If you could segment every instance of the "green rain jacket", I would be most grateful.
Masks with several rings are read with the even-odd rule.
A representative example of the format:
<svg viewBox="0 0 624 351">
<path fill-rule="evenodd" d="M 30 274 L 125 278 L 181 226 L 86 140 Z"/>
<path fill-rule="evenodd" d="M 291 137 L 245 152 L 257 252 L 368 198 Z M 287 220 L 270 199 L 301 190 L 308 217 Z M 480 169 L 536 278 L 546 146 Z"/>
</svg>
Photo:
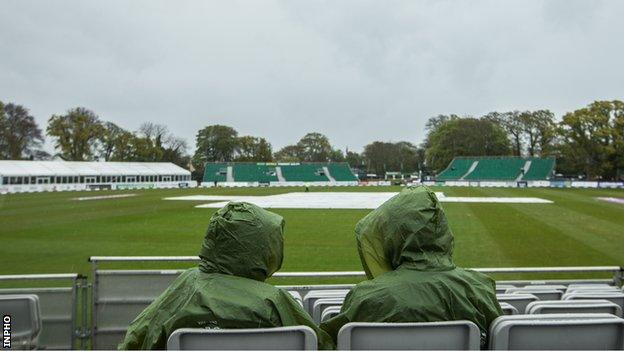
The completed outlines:
<svg viewBox="0 0 624 351">
<path fill-rule="evenodd" d="M 369 280 L 360 283 L 347 295 L 340 314 L 322 324 L 321 328 L 325 330 L 336 340 L 339 329 L 345 324 L 351 322 L 426 322 L 460 320 L 471 320 L 481 329 L 483 346 L 486 340 L 486 332 L 491 322 L 502 313 L 495 294 L 495 282 L 486 275 L 470 270 L 456 268 L 452 260 L 453 244 L 454 239 L 443 210 L 434 193 L 423 186 L 405 189 L 359 221 L 356 227 L 356 239 L 361 262 Z"/>
<path fill-rule="evenodd" d="M 149 306 L 132 322 L 119 349 L 165 349 L 167 339 L 172 332 L 180 328 L 260 328 L 302 325 L 308 326 L 316 331 L 320 349 L 330 349 L 334 347 L 330 337 L 316 326 L 300 305 L 285 291 L 263 282 L 281 267 L 283 256 L 283 233 L 284 221 L 282 217 L 251 204 L 231 202 L 212 216 L 200 252 L 201 261 L 198 268 L 189 269 L 182 274 Z"/>
</svg>

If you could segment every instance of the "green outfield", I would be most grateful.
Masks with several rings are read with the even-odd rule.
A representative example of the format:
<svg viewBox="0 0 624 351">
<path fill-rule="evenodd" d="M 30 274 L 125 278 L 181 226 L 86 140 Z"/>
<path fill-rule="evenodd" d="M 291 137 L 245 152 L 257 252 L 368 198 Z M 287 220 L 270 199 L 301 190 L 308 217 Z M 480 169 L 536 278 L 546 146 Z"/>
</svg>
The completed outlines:
<svg viewBox="0 0 624 351">
<path fill-rule="evenodd" d="M 0 195 L 0 244 L 2 256 L 0 274 L 89 272 L 88 256 L 96 255 L 196 255 L 212 209 L 196 209 L 194 205 L 206 202 L 180 201 L 163 201 L 162 197 L 200 194 L 263 195 L 300 191 L 300 188 L 260 188 L 256 189 L 193 189 L 128 191 L 138 196 L 124 198 L 88 201 L 73 201 L 78 196 L 121 194 L 125 192 L 51 193 Z M 623 190 L 557 189 L 502 189 L 445 187 L 434 189 L 448 196 L 506 196 L 538 197 L 554 201 L 550 204 L 444 203 L 456 240 L 454 257 L 459 266 L 473 267 L 567 266 L 578 265 L 624 265 L 624 205 L 598 201 L 597 196 L 624 197 Z M 282 209 L 274 211 L 286 218 L 284 271 L 322 271 L 361 270 L 353 234 L 354 225 L 370 210 L 307 210 Z M 400 191 L 399 187 L 317 188 L 310 191 Z M 114 267 L 138 267 L 130 264 L 118 264 Z"/>
</svg>

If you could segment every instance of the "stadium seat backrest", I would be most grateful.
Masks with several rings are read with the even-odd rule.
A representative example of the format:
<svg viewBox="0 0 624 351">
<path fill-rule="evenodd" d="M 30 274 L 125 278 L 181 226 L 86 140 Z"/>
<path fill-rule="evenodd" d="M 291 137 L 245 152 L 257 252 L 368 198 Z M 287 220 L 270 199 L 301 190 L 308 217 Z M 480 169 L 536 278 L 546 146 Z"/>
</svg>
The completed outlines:
<svg viewBox="0 0 624 351">
<path fill-rule="evenodd" d="M 314 304 L 318 299 L 327 298 L 344 298 L 348 294 L 349 290 L 312 290 L 306 294 L 303 300 L 304 309 L 312 316 Z"/>
<path fill-rule="evenodd" d="M 493 321 L 490 327 L 490 341 L 489 350 L 513 350 L 517 349 L 532 350 L 575 350 L 584 349 L 593 350 L 622 349 L 624 345 L 624 319 L 608 314 L 545 314 L 541 315 L 524 315 L 502 316 Z"/>
<path fill-rule="evenodd" d="M 293 291 L 289 290 L 287 291 L 302 307 L 303 305 L 303 300 L 300 293 L 296 291 Z"/>
<path fill-rule="evenodd" d="M 507 290 L 505 294 L 531 294 L 536 296 L 540 300 L 560 300 L 563 294 L 563 291 L 554 289 L 542 288 L 532 288 L 534 287 L 529 288 L 525 287 L 526 288 L 512 288 Z"/>
<path fill-rule="evenodd" d="M 562 300 L 560 301 L 536 301 L 529 304 L 526 309 L 526 314 L 549 314 L 572 313 L 608 313 L 622 318 L 622 308 L 613 302 L 606 300 Z"/>
<path fill-rule="evenodd" d="M 516 294 L 497 294 L 497 299 L 499 302 L 505 302 L 511 305 L 516 308 L 519 313 L 521 314 L 525 313 L 526 307 L 530 302 L 537 301 L 540 299 L 532 294 L 522 294 L 518 293 Z"/>
<path fill-rule="evenodd" d="M 565 293 L 574 293 L 572 292 L 581 293 L 586 293 L 607 292 L 622 292 L 616 287 L 605 287 L 599 286 L 601 287 L 572 287 L 567 289 Z"/>
<path fill-rule="evenodd" d="M 323 322 L 332 318 L 338 314 L 340 313 L 341 309 L 342 306 L 331 306 L 324 309 L 324 310 L 321 317 L 321 322 Z"/>
<path fill-rule="evenodd" d="M 22 294 L 18 295 L 0 295 L 0 312 L 3 316 L 11 316 L 11 346 L 15 349 L 29 349 L 36 348 L 41 330 L 42 323 L 38 296 L 30 294 Z"/>
<path fill-rule="evenodd" d="M 499 303 L 502 310 L 505 315 L 513 315 L 518 314 L 518 310 L 515 307 L 508 303 L 504 302 L 501 302 Z"/>
<path fill-rule="evenodd" d="M 179 329 L 173 332 L 168 339 L 167 344 L 167 350 L 317 350 L 317 340 L 315 332 L 310 328 L 306 326 L 290 326 L 288 327 L 248 329 L 213 329 L 189 328 Z"/>
<path fill-rule="evenodd" d="M 601 283 L 574 283 L 567 285 L 568 289 L 585 288 L 590 288 L 588 289 L 597 288 L 614 288 L 615 286 L 607 284 Z"/>
<path fill-rule="evenodd" d="M 504 294 L 508 289 L 512 288 L 516 288 L 516 286 L 507 284 L 496 284 L 496 293 L 499 294 Z"/>
<path fill-rule="evenodd" d="M 340 297 L 338 298 L 322 298 L 315 301 L 312 308 L 312 317 L 315 323 L 320 324 L 324 310 L 329 307 L 336 306 L 341 307 L 344 301 L 344 297 Z"/>
<path fill-rule="evenodd" d="M 450 321 L 448 322 L 411 323 L 349 323 L 343 326 L 338 333 L 337 344 L 337 350 L 377 350 L 382 349 L 405 350 L 478 350 L 480 346 L 480 332 L 477 326 L 471 321 Z"/>
<path fill-rule="evenodd" d="M 571 292 L 563 295 L 562 300 L 588 300 L 603 299 L 608 300 L 620 306 L 624 311 L 624 292 Z"/>
</svg>

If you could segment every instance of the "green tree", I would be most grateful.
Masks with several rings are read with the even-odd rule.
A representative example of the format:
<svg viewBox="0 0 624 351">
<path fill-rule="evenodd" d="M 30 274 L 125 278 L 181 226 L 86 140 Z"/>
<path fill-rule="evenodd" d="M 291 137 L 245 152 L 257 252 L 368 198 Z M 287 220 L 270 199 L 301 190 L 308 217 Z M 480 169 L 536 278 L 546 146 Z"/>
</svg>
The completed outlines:
<svg viewBox="0 0 624 351">
<path fill-rule="evenodd" d="M 477 118 L 468 117 L 464 118 L 452 119 L 440 124 L 434 129 L 429 131 L 425 144 L 427 148 L 425 152 L 426 162 L 429 169 L 433 171 L 438 172 L 445 168 L 454 157 L 459 156 L 488 156 L 509 155 L 510 147 L 506 132 L 498 123 L 494 122 L 488 118 L 477 119 Z"/>
<path fill-rule="evenodd" d="M 157 124 L 150 122 L 146 122 L 141 125 L 137 133 L 137 137 L 147 139 L 148 142 L 141 142 L 136 145 L 144 148 L 150 147 L 154 150 L 140 150 L 140 154 L 145 155 L 150 155 L 154 158 L 150 161 L 159 162 L 171 162 L 182 167 L 187 167 L 190 158 L 186 153 L 188 146 L 184 139 L 174 136 L 165 125 Z"/>
<path fill-rule="evenodd" d="M 559 131 L 562 137 L 561 156 L 569 165 L 569 167 L 585 174 L 588 179 L 614 179 L 621 178 L 624 165 L 624 139 L 622 139 L 624 122 L 624 102 L 615 100 L 613 101 L 596 101 L 584 108 L 565 114 L 562 119 Z"/>
<path fill-rule="evenodd" d="M 42 154 L 41 147 L 44 140 L 42 132 L 35 120 L 23 106 L 11 103 L 4 105 L 0 102 L 0 159 L 10 159 L 17 160 L 27 158 L 33 159 Z"/>
<path fill-rule="evenodd" d="M 300 162 L 301 160 L 300 155 L 301 151 L 298 145 L 289 145 L 284 147 L 275 153 L 273 157 L 275 161 L 280 162 Z"/>
<path fill-rule="evenodd" d="M 128 131 L 123 130 L 123 131 L 115 136 L 111 141 L 114 145 L 111 147 L 112 151 L 110 155 L 107 159 L 109 161 L 137 161 L 137 158 L 135 154 L 135 140 L 137 137 L 132 133 Z"/>
<path fill-rule="evenodd" d="M 349 165 L 352 168 L 362 169 L 364 166 L 363 158 L 359 153 L 350 151 L 347 151 L 345 156 L 345 160 Z"/>
<path fill-rule="evenodd" d="M 124 150 L 117 150 L 119 149 L 123 149 L 127 147 L 127 144 L 121 143 L 117 140 L 125 137 L 128 132 L 114 123 L 110 122 L 103 122 L 102 125 L 102 131 L 100 137 L 100 157 L 104 160 L 108 161 L 112 160 L 114 154 L 124 153 Z"/>
<path fill-rule="evenodd" d="M 367 167 L 367 171 L 373 172 L 380 176 L 390 171 L 397 172 L 411 173 L 420 170 L 422 162 L 420 158 L 420 154 L 417 147 L 411 143 L 405 141 L 396 143 L 384 142 L 377 141 L 365 146 L 364 151 L 362 156 Z"/>
<path fill-rule="evenodd" d="M 517 111 L 511 111 L 502 113 L 496 112 L 492 112 L 482 117 L 495 123 L 496 123 L 506 131 L 512 145 L 513 156 L 522 156 L 524 147 L 524 143 L 523 141 L 525 129 L 521 116 L 521 112 Z"/>
<path fill-rule="evenodd" d="M 237 154 L 234 161 L 245 162 L 270 162 L 273 158 L 271 145 L 264 138 L 249 136 L 245 136 L 238 138 Z"/>
<path fill-rule="evenodd" d="M 68 111 L 65 115 L 54 115 L 48 120 L 47 134 L 55 139 L 55 148 L 59 151 L 58 155 L 65 160 L 80 161 L 91 160 L 95 154 L 98 142 L 101 138 L 103 131 L 102 123 L 99 118 L 94 112 L 82 107 L 78 107 Z"/>
<path fill-rule="evenodd" d="M 527 111 L 520 114 L 520 119 L 527 142 L 527 150 L 529 156 L 542 156 L 542 157 L 551 155 L 554 150 L 556 135 L 557 125 L 554 118 L 554 114 L 548 110 L 539 110 L 535 111 Z"/>
<path fill-rule="evenodd" d="M 332 149 L 332 150 L 329 156 L 329 161 L 334 162 L 344 162 L 345 160 L 345 156 L 341 150 L 339 149 Z"/>
<path fill-rule="evenodd" d="M 238 146 L 238 132 L 233 128 L 228 126 L 218 125 L 211 125 L 199 130 L 196 137 L 196 150 L 192 159 L 194 168 L 203 170 L 205 163 L 210 162 L 228 162 L 233 160 Z"/>
<path fill-rule="evenodd" d="M 331 145 L 327 137 L 321 133 L 313 132 L 314 133 L 309 133 L 302 137 L 297 144 L 299 151 L 299 155 L 300 161 L 309 162 L 326 162 L 330 160 L 333 152 Z"/>
</svg>

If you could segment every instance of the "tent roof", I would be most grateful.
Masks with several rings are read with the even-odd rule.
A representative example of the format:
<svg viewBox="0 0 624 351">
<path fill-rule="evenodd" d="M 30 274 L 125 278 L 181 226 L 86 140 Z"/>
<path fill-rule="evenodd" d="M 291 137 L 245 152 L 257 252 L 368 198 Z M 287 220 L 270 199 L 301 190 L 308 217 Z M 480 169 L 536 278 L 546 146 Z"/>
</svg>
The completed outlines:
<svg viewBox="0 0 624 351">
<path fill-rule="evenodd" d="M 68 161 L 24 161 L 0 160 L 0 176 L 75 176 L 80 175 L 87 176 L 110 175 L 190 175 L 190 172 L 172 163 L 158 162 L 90 162 Z"/>
</svg>

